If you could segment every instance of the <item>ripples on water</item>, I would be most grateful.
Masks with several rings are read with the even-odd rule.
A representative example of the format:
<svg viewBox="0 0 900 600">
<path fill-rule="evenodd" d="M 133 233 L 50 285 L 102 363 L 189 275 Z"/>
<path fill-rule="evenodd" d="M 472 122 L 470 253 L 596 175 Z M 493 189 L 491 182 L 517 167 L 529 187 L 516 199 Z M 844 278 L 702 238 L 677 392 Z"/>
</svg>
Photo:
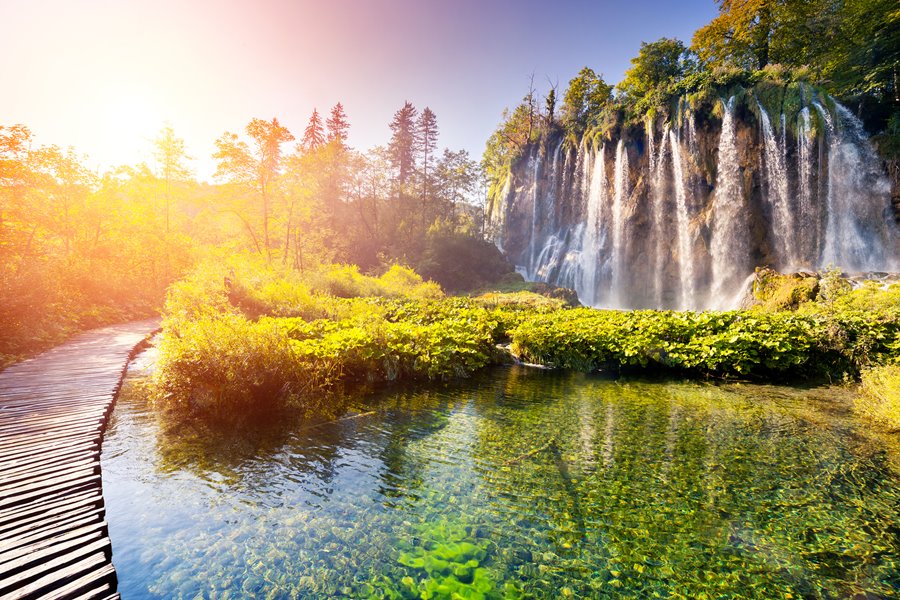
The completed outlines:
<svg viewBox="0 0 900 600">
<path fill-rule="evenodd" d="M 889 598 L 900 591 L 900 481 L 890 465 L 887 442 L 863 439 L 835 389 L 802 390 L 767 386 L 621 380 L 513 368 L 495 370 L 461 383 L 423 391 L 386 393 L 356 408 L 360 416 L 323 424 L 286 423 L 263 429 L 201 437 L 190 431 L 163 432 L 133 384 L 120 399 L 104 443 L 102 468 L 108 520 L 123 598 L 241 598 L 418 597 L 426 589 L 440 597 L 454 590 L 466 597 L 709 598 Z"/>
</svg>

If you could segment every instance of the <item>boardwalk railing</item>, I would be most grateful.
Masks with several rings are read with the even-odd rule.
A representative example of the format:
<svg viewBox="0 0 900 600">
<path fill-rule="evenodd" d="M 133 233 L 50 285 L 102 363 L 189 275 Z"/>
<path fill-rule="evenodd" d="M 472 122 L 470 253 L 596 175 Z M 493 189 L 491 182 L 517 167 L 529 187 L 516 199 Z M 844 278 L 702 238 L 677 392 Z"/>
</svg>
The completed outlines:
<svg viewBox="0 0 900 600">
<path fill-rule="evenodd" d="M 43 598 L 97 599 L 118 598 L 101 488 L 100 447 L 103 432 L 129 356 L 138 344 L 158 326 L 156 320 L 114 326 L 87 332 L 37 357 L 12 366 L 0 374 L 0 600 Z"/>
</svg>

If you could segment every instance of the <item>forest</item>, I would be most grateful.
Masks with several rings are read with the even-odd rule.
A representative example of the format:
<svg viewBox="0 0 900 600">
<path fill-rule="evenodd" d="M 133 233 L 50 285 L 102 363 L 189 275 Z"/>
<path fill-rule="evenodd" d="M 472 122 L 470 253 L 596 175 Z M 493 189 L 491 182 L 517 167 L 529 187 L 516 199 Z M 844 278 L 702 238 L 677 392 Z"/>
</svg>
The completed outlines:
<svg viewBox="0 0 900 600">
<path fill-rule="evenodd" d="M 364 153 L 346 146 L 350 123 L 339 102 L 325 119 L 315 110 L 298 139 L 276 119 L 253 119 L 238 133 L 225 132 L 216 142 L 217 184 L 199 183 L 193 176 L 183 142 L 169 126 L 153 141 L 153 161 L 100 174 L 90 171 L 75 150 L 36 145 L 32 132 L 24 124 L 0 127 L 0 245 L 2 249 L 0 318 L 4 331 L 0 353 L 8 360 L 56 342 L 71 331 L 155 312 L 161 305 L 167 286 L 200 262 L 235 253 L 248 253 L 264 258 L 264 265 L 286 265 L 301 272 L 332 263 L 353 264 L 365 272 L 382 270 L 394 263 L 406 264 L 451 290 L 467 290 L 495 280 L 512 270 L 492 244 L 484 240 L 481 167 L 466 151 L 439 150 L 437 116 L 427 107 L 420 112 L 409 101 L 399 109 L 390 125 L 390 142 Z"/>
<path fill-rule="evenodd" d="M 248 263 L 273 273 L 279 287 L 296 278 L 324 307 L 334 296 L 367 296 L 366 292 L 336 289 L 335 272 L 355 281 L 409 267 L 411 276 L 434 282 L 448 294 L 492 289 L 519 290 L 527 287 L 495 244 L 489 221 L 503 181 L 527 148 L 561 136 L 574 144 L 583 137 L 599 136 L 653 116 L 673 119 L 679 97 L 708 98 L 734 86 L 806 84 L 825 90 L 856 108 L 893 172 L 900 147 L 900 10 L 890 0 L 754 0 L 743 2 L 720 1 L 718 17 L 695 32 L 691 45 L 669 37 L 643 44 L 622 81 L 614 86 L 586 66 L 560 91 L 554 87 L 541 99 L 532 85 L 522 102 L 506 113 L 480 159 L 439 146 L 439 120 L 432 110 L 404 102 L 385 129 L 386 143 L 363 152 L 347 145 L 352 119 L 338 102 L 325 116 L 314 109 L 304 130 L 292 132 L 275 118 L 254 118 L 217 138 L 215 183 L 198 182 L 178 133 L 166 126 L 153 141 L 153 161 L 100 173 L 90 171 L 76 149 L 38 144 L 38 136 L 22 123 L 0 127 L 0 326 L 0 356 L 5 364 L 52 345 L 74 331 L 159 312 L 170 285 L 203 265 L 231 263 L 230 272 L 217 271 L 214 280 L 244 285 L 234 273 Z M 243 310 L 238 302 L 237 311 L 254 320 L 269 310 Z M 177 294 L 169 299 L 174 307 L 182 301 Z M 320 309 L 318 317 L 328 317 L 330 309 Z M 285 314 L 304 314 L 295 307 Z"/>
<path fill-rule="evenodd" d="M 611 129 L 657 116 L 674 117 L 676 100 L 685 94 L 697 100 L 717 96 L 733 86 L 751 87 L 760 82 L 780 85 L 801 82 L 816 86 L 854 107 L 886 158 L 895 162 L 900 152 L 900 10 L 890 0 L 753 0 L 743 1 L 719 0 L 719 15 L 695 32 L 691 45 L 670 37 L 643 43 L 621 83 L 611 84 L 587 65 L 571 80 L 565 90 L 550 89 L 543 100 L 532 86 L 518 105 L 508 111 L 488 141 L 483 161 L 489 181 L 497 182 L 511 163 L 521 156 L 526 146 L 562 133 L 576 144 L 585 133 L 607 135 Z"/>
</svg>

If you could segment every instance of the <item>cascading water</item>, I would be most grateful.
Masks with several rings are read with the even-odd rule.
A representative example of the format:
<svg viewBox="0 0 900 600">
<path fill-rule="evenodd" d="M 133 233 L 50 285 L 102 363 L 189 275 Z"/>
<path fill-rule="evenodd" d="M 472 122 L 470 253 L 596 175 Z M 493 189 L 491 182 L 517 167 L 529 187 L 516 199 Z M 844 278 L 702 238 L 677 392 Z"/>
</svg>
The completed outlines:
<svg viewBox="0 0 900 600">
<path fill-rule="evenodd" d="M 666 143 L 669 127 L 665 126 L 659 145 L 658 152 L 654 152 L 654 133 L 652 123 L 648 128 L 648 154 L 650 162 L 650 170 L 652 229 L 651 235 L 656 242 L 654 277 L 654 304 L 658 306 L 662 305 L 664 265 L 666 251 L 668 244 L 662 242 L 667 238 L 664 229 L 666 180 L 665 173 Z"/>
<path fill-rule="evenodd" d="M 799 235 L 798 241 L 800 255 L 804 257 L 818 257 L 819 253 L 818 217 L 813 204 L 814 132 L 812 128 L 810 111 L 808 107 L 804 107 L 798 115 L 797 136 L 797 186 L 799 205 L 798 217 Z"/>
<path fill-rule="evenodd" d="M 708 303 L 714 307 L 723 308 L 730 304 L 737 288 L 750 270 L 748 262 L 749 246 L 745 221 L 746 207 L 736 141 L 734 111 L 735 99 L 733 95 L 724 105 L 724 114 L 718 149 L 718 171 L 713 202 L 710 253 L 712 257 L 712 293 Z"/>
<path fill-rule="evenodd" d="M 585 305 L 624 308 L 649 307 L 691 309 L 734 307 L 745 294 L 755 266 L 769 266 L 779 270 L 823 269 L 832 264 L 850 272 L 896 270 L 900 236 L 891 216 L 888 183 L 879 160 L 858 119 L 826 96 L 802 89 L 791 112 L 765 105 L 748 91 L 721 101 L 721 119 L 695 110 L 681 100 L 671 121 L 658 120 L 611 130 L 601 138 L 587 137 L 576 145 L 559 138 L 552 147 L 532 145 L 508 179 L 495 187 L 505 192 L 491 207 L 489 229 L 526 278 L 574 288 Z M 596 147 L 594 139 L 605 139 Z"/>
<path fill-rule="evenodd" d="M 889 193 L 888 183 L 881 175 L 879 161 L 858 119 L 843 106 L 836 104 L 836 119 L 819 102 L 813 104 L 825 123 L 829 149 L 825 239 L 821 262 L 827 265 L 836 265 L 855 271 L 896 268 L 896 256 L 885 257 L 885 238 L 895 232 L 891 221 L 886 219 L 884 203 L 880 206 L 868 200 L 873 195 L 887 197 Z"/>
<path fill-rule="evenodd" d="M 781 263 L 791 268 L 796 264 L 797 258 L 795 250 L 793 209 L 789 192 L 784 144 L 776 138 L 769 116 L 764 107 L 757 101 L 761 121 L 764 144 L 764 154 L 765 196 L 771 212 L 771 219 L 776 253 Z"/>
<path fill-rule="evenodd" d="M 536 150 L 530 160 L 530 188 L 532 215 L 531 220 L 531 229 L 529 255 L 529 260 L 527 273 L 529 278 L 534 278 L 538 268 L 537 259 L 538 250 L 537 245 L 539 237 L 537 229 L 541 221 L 539 217 L 539 210 L 541 199 L 538 188 L 541 162 Z"/>
<path fill-rule="evenodd" d="M 603 244 L 602 226 L 603 209 L 607 204 L 607 181 L 605 159 L 605 146 L 601 146 L 593 161 L 587 199 L 585 231 L 582 237 L 581 260 L 581 276 L 580 287 L 584 295 L 583 303 L 596 306 L 599 302 L 598 285 L 598 275 L 601 269 L 601 257 L 599 251 Z"/>
<path fill-rule="evenodd" d="M 680 309 L 691 309 L 696 307 L 696 302 L 694 286 L 694 258 L 692 250 L 692 239 L 690 231 L 690 221 L 691 217 L 680 144 L 676 131 L 669 130 L 668 134 L 673 166 L 673 180 L 675 192 L 677 209 L 679 278 L 681 283 L 681 300 Z"/>
<path fill-rule="evenodd" d="M 625 227 L 625 203 L 628 197 L 628 176 L 629 172 L 628 163 L 628 157 L 624 147 L 624 140 L 619 140 L 616 150 L 614 174 L 614 195 L 612 209 L 612 228 L 611 285 L 610 296 L 612 306 L 618 308 L 622 307 L 622 286 L 624 265 Z"/>
</svg>

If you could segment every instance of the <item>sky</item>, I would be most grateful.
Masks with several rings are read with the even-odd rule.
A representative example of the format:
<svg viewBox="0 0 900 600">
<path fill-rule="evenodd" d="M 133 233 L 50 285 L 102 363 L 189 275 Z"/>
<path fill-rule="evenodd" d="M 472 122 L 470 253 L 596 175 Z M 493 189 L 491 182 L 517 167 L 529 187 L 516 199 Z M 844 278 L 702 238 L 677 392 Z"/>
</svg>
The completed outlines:
<svg viewBox="0 0 900 600">
<path fill-rule="evenodd" d="M 152 163 L 152 142 L 167 123 L 184 141 L 194 170 L 199 179 L 210 180 L 215 168 L 215 140 L 227 131 L 241 132 L 252 118 L 277 119 L 299 138 L 314 107 L 324 114 L 341 101 L 351 123 L 350 144 L 361 150 L 388 143 L 392 115 L 407 99 L 420 109 L 428 106 L 438 115 L 439 146 L 467 150 L 477 159 L 506 107 L 514 107 L 526 93 L 532 74 L 536 89 L 543 94 L 555 83 L 561 92 L 582 66 L 590 66 L 610 83 L 618 83 L 643 42 L 671 36 L 689 43 L 693 32 L 717 13 L 714 0 L 634 0 L 618 2 L 599 0 L 127 0 L 0 0 L 0 125 L 24 124 L 32 130 L 37 144 L 75 148 L 92 167 L 103 170 L 122 164 Z"/>
</svg>

